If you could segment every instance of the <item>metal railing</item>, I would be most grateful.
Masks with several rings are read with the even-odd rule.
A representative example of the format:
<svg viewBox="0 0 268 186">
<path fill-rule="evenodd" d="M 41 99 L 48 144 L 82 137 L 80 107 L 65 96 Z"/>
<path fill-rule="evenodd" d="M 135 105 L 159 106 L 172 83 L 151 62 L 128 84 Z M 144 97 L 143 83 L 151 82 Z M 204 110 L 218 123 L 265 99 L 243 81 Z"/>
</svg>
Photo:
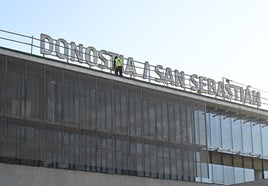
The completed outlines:
<svg viewBox="0 0 268 186">
<path fill-rule="evenodd" d="M 183 76 L 180 80 L 184 82 L 184 86 L 179 86 L 174 84 L 179 83 L 171 80 L 176 78 L 172 74 L 178 73 L 178 71 L 165 68 L 161 66 L 161 70 L 164 76 L 166 71 L 171 72 L 169 76 L 161 77 L 161 74 L 156 74 L 156 68 L 160 67 L 157 65 L 150 65 L 149 62 L 143 62 L 137 61 L 131 58 L 126 58 L 122 55 L 118 54 L 123 60 L 125 65 L 128 64 L 129 60 L 133 62 L 135 71 L 131 71 L 125 72 L 124 76 L 131 78 L 135 78 L 136 80 L 145 81 L 154 84 L 198 94 L 201 96 L 212 97 L 218 99 L 245 105 L 255 108 L 258 108 L 264 110 L 268 110 L 268 92 L 263 90 L 248 86 L 244 84 L 230 80 L 226 78 L 222 78 L 222 82 L 227 84 L 231 82 L 232 86 L 245 87 L 242 92 L 246 91 L 249 87 L 253 90 L 259 92 L 261 96 L 259 101 L 262 105 L 254 104 L 250 104 L 242 100 L 246 97 L 239 96 L 235 99 L 230 99 L 224 96 L 214 95 L 197 90 L 193 90 L 193 82 L 191 82 L 192 75 L 187 74 L 183 72 Z M 91 53 L 83 54 L 84 56 L 89 55 L 87 59 L 97 58 L 98 64 L 94 65 L 90 65 L 88 61 L 85 58 L 81 59 L 75 58 L 75 60 L 72 58 L 75 56 L 70 55 L 69 51 L 73 52 L 68 48 L 68 52 L 64 59 L 59 58 L 59 55 L 55 51 L 51 51 L 49 55 L 42 53 L 41 43 L 43 42 L 45 46 L 49 45 L 49 42 L 42 40 L 33 36 L 29 36 L 17 33 L 4 30 L 0 30 L 0 46 L 2 47 L 20 51 L 35 55 L 41 56 L 45 58 L 55 59 L 58 60 L 101 71 L 108 73 L 113 73 L 114 68 L 113 65 L 113 57 L 108 55 L 109 54 L 104 54 L 109 65 L 110 66 L 103 66 L 103 62 L 99 57 Z M 61 43 L 57 45 L 57 40 L 53 39 L 54 46 L 58 48 L 59 52 L 62 52 L 67 48 Z M 166 78 L 170 81 L 166 81 L 160 78 Z M 87 48 L 83 47 L 84 52 Z M 101 53 L 98 50 L 97 53 Z M 145 69 L 147 70 L 145 75 Z M 112 53 L 113 55 L 116 53 Z"/>
</svg>

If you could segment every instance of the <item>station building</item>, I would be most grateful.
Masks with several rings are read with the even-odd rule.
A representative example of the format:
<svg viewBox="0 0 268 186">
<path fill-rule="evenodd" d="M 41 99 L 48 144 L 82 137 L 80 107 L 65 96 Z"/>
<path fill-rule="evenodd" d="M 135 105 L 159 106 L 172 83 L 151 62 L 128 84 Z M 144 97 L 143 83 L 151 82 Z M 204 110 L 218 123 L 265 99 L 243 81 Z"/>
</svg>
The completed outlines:
<svg viewBox="0 0 268 186">
<path fill-rule="evenodd" d="M 105 71 L 91 68 L 74 63 L 68 63 L 53 57 L 15 50 L 1 46 L 0 51 L 0 176 L 1 184 L 5 186 L 28 185 L 111 185 L 177 185 L 181 186 L 204 185 L 226 185 L 241 184 L 258 180 L 259 185 L 266 183 L 263 179 L 268 178 L 268 113 L 266 109 L 262 109 L 259 104 L 255 105 L 243 104 L 187 90 L 176 89 L 171 86 L 164 86 L 158 83 L 146 82 L 126 74 L 122 77 L 113 75 L 113 71 Z"/>
</svg>

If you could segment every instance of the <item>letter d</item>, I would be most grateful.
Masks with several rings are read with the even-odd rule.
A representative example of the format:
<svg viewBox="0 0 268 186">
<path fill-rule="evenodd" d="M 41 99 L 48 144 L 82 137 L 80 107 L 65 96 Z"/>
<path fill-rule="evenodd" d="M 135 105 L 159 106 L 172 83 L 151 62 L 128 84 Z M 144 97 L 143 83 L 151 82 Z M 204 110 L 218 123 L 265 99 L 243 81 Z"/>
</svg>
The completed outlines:
<svg viewBox="0 0 268 186">
<path fill-rule="evenodd" d="M 40 53 L 42 54 L 46 54 L 48 55 L 52 53 L 53 51 L 53 39 L 48 35 L 41 33 L 40 38 Z M 49 49 L 47 49 L 45 48 L 46 44 L 47 43 L 49 47 Z"/>
</svg>

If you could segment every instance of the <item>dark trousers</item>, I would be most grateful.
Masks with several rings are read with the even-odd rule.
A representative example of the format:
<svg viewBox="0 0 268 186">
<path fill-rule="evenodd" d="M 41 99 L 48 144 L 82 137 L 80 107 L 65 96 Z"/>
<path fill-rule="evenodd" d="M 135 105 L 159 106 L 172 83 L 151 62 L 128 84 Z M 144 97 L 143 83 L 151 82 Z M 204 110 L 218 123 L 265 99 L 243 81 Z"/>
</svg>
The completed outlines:
<svg viewBox="0 0 268 186">
<path fill-rule="evenodd" d="M 115 67 L 115 74 L 118 75 L 122 76 L 122 66 L 117 66 L 119 67 Z"/>
</svg>

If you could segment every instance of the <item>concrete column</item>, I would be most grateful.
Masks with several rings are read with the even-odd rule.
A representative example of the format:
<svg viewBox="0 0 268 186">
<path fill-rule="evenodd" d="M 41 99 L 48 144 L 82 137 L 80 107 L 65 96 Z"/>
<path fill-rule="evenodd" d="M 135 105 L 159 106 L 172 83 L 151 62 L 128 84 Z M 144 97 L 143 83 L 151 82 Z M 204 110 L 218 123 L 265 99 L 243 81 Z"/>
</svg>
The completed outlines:
<svg viewBox="0 0 268 186">
<path fill-rule="evenodd" d="M 259 170 L 254 170 L 255 180 L 259 180 L 263 179 L 263 172 Z"/>
</svg>

